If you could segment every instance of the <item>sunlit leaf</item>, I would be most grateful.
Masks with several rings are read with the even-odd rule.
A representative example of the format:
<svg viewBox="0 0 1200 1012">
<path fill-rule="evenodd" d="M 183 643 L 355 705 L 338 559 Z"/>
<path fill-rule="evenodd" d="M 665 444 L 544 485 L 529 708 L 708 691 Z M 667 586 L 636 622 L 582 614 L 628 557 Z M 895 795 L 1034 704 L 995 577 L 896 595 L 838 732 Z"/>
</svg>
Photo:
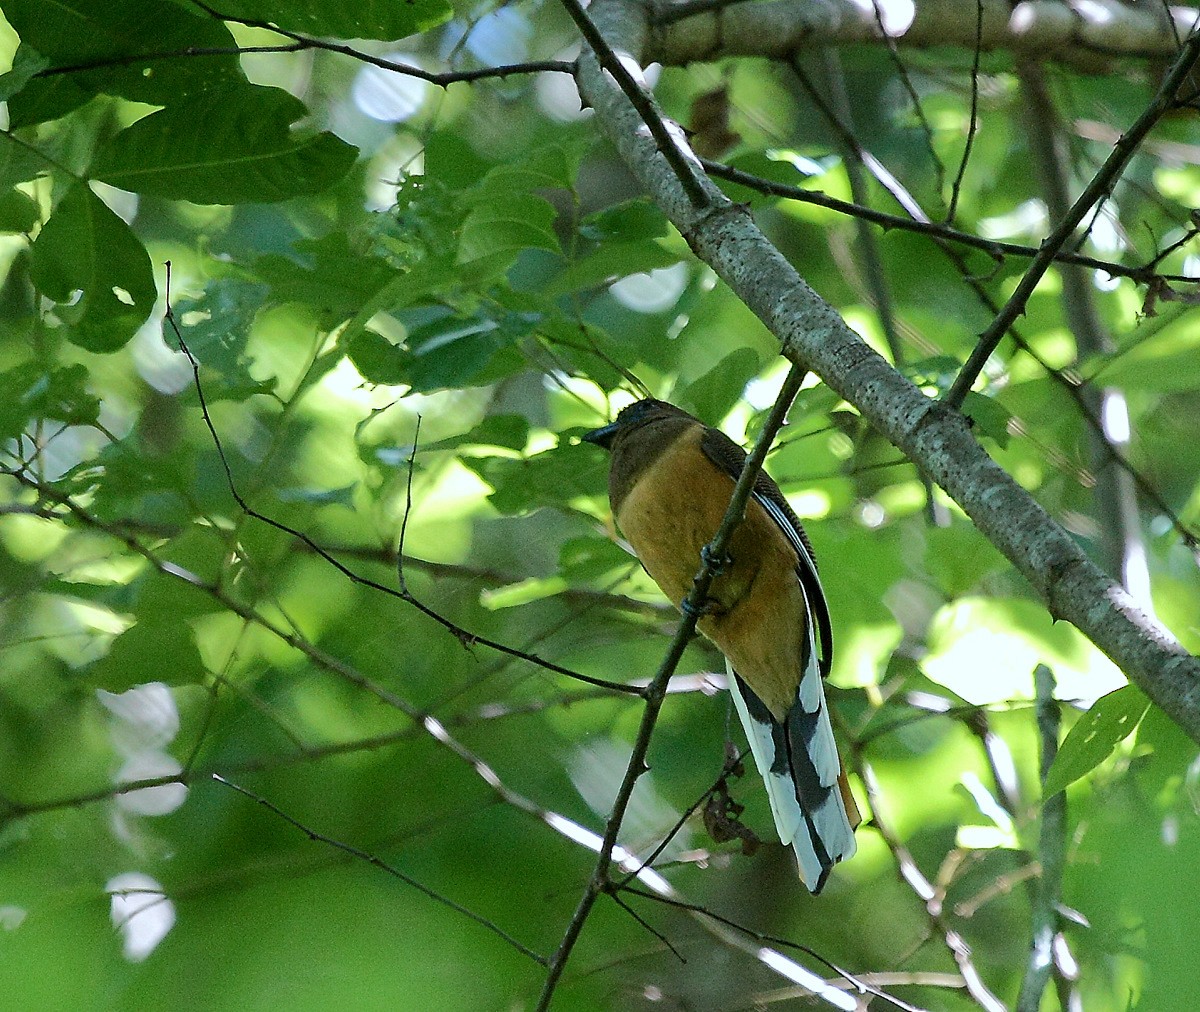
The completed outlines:
<svg viewBox="0 0 1200 1012">
<path fill-rule="evenodd" d="M 198 203 L 219 204 L 278 201 L 322 191 L 341 179 L 353 164 L 358 150 L 331 134 L 290 130 L 290 124 L 306 114 L 305 104 L 281 89 L 242 85 L 210 90 L 145 117 L 116 135 L 97 154 L 90 171 L 94 177 L 124 189 Z"/>
<path fill-rule="evenodd" d="M 92 352 L 111 352 L 125 345 L 152 312 L 157 293 L 149 256 L 131 229 L 82 183 L 75 184 L 61 200 L 34 242 L 31 252 L 31 276 L 41 293 L 58 304 L 56 312 L 65 323 L 68 340 Z"/>
<path fill-rule="evenodd" d="M 1043 797 L 1049 797 L 1089 773 L 1112 754 L 1118 745 L 1133 732 L 1149 707 L 1149 700 L 1137 686 L 1130 684 L 1111 692 L 1097 700 L 1084 715 L 1079 718 L 1061 744 L 1043 784 Z"/>
<path fill-rule="evenodd" d="M 742 395 L 748 382 L 758 373 L 762 366 L 761 359 L 755 350 L 748 348 L 738 348 L 714 365 L 709 371 L 688 385 L 675 399 L 682 406 L 703 418 L 717 420 L 723 418 Z"/>
<path fill-rule="evenodd" d="M 564 506 L 582 495 L 598 495 L 604 492 L 606 484 L 605 472 L 598 466 L 589 446 L 563 444 L 530 457 L 516 459 L 508 457 L 464 457 L 462 461 L 494 489 L 488 500 L 498 512 L 505 514 L 521 514 L 544 506 Z"/>
<path fill-rule="evenodd" d="M 528 420 L 522 415 L 508 414 L 488 415 L 477 425 L 465 433 L 422 445 L 421 450 L 425 452 L 429 451 L 454 449 L 464 446 L 494 446 L 503 447 L 518 451 L 524 449 L 529 437 L 530 427 Z"/>
<path fill-rule="evenodd" d="M 88 374 L 85 366 L 78 364 L 47 371 L 37 363 L 24 363 L 0 374 L 0 387 L 7 395 L 0 399 L 0 437 L 14 438 L 27 430 L 32 422 L 40 420 L 55 420 L 70 425 L 85 425 L 96 421 L 99 415 L 100 400 L 88 390 Z"/>
<path fill-rule="evenodd" d="M 25 44 L 42 55 L 50 66 L 80 68 L 48 80 L 47 88 L 65 86 L 84 95 L 101 92 L 151 104 L 163 105 L 185 100 L 205 90 L 244 79 L 235 50 L 236 44 L 228 28 L 219 20 L 179 4 L 145 0 L 57 0 L 51 4 L 35 0 L 5 0 L 4 15 Z M 212 50 L 201 58 L 187 58 L 187 49 Z M 173 58 L 162 58 L 163 54 L 181 54 Z M 20 123 L 41 121 L 25 117 Z"/>
<path fill-rule="evenodd" d="M 330 4 L 320 0 L 229 0 L 219 9 L 228 16 L 266 22 L 294 32 L 301 32 L 312 36 L 357 39 L 397 40 L 435 27 L 450 19 L 453 9 L 443 0 L 407 0 L 398 4 L 384 0 L 357 0 L 353 3 Z"/>
<path fill-rule="evenodd" d="M 207 675 L 190 626 L 180 621 L 143 621 L 136 624 L 116 638 L 108 655 L 87 670 L 85 677 L 90 684 L 112 692 L 119 692 L 147 682 L 161 681 L 171 685 L 182 685 L 201 681 Z"/>
</svg>

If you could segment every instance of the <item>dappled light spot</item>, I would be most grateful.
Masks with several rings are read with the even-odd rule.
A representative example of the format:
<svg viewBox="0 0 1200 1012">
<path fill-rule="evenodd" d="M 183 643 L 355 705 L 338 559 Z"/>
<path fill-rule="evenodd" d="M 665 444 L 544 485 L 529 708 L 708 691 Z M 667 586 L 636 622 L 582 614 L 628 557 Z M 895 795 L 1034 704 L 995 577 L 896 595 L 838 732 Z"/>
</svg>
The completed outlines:
<svg viewBox="0 0 1200 1012">
<path fill-rule="evenodd" d="M 355 106 L 365 115 L 382 122 L 403 122 L 419 111 L 428 96 L 431 86 L 428 82 L 415 77 L 373 65 L 363 67 L 356 76 L 351 92 Z M 416 67 L 418 63 L 408 54 L 394 53 L 385 56 L 390 62 Z"/>
<path fill-rule="evenodd" d="M 175 905 L 166 895 L 160 883 L 150 876 L 139 872 L 127 872 L 110 878 L 104 889 L 111 895 L 111 921 L 122 937 L 124 957 L 131 962 L 143 962 L 174 927 L 176 919 Z"/>
</svg>

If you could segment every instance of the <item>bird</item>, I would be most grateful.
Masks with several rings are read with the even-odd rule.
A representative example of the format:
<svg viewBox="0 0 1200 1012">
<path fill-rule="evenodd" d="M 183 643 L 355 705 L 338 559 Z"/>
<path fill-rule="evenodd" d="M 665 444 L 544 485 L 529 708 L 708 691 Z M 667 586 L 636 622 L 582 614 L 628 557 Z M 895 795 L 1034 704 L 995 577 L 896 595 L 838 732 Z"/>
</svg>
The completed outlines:
<svg viewBox="0 0 1200 1012">
<path fill-rule="evenodd" d="M 761 471 L 755 481 L 744 517 L 734 531 L 698 618 L 697 629 L 726 656 L 729 690 L 766 789 L 780 840 L 795 850 L 800 877 L 813 895 L 820 892 L 835 864 L 855 854 L 855 830 L 860 820 L 837 750 L 823 684 L 832 662 L 833 641 L 830 615 L 808 536 L 774 480 Z M 701 555 L 721 524 L 747 453 L 724 433 L 668 402 L 648 397 L 626 406 L 611 423 L 583 434 L 582 439 L 610 451 L 608 492 L 615 523 L 660 591 L 681 611 L 701 562 Z"/>
</svg>

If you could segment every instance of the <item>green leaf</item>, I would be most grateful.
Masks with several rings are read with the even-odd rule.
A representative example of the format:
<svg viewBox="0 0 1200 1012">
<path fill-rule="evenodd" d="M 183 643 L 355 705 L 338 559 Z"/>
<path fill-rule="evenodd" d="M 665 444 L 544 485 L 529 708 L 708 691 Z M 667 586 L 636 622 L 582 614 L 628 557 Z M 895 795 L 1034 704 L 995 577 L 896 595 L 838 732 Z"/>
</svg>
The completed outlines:
<svg viewBox="0 0 1200 1012">
<path fill-rule="evenodd" d="M 466 189 L 476 184 L 486 173 L 491 166 L 466 138 L 450 131 L 435 131 L 428 137 L 424 152 L 424 176 L 411 176 L 402 182 L 402 187 L 425 189 L 431 182 L 457 190 Z"/>
<path fill-rule="evenodd" d="M 69 76 L 38 78 L 28 82 L 8 103 L 10 114 L 10 127 L 14 129 L 35 125 L 60 118 L 82 106 L 93 97 L 92 93 L 78 86 Z"/>
<path fill-rule="evenodd" d="M 442 0 L 357 0 L 351 3 L 331 3 L 326 0 L 230 0 L 219 7 L 226 16 L 267 22 L 287 30 L 320 37 L 393 41 L 426 31 L 448 21 L 453 13 L 449 5 Z"/>
<path fill-rule="evenodd" d="M 564 443 L 550 450 L 526 458 L 497 457 L 464 457 L 461 461 L 495 489 L 488 499 L 499 513 L 512 515 L 523 514 L 545 506 L 565 506 L 581 496 L 600 496 L 607 488 L 607 466 L 592 451 L 593 447 Z"/>
<path fill-rule="evenodd" d="M 1189 392 L 1196 390 L 1195 378 L 1200 367 L 1200 347 L 1191 347 L 1163 354 L 1132 354 L 1118 359 L 1103 371 L 1104 383 L 1123 388 L 1163 393 L 1184 391 Z"/>
<path fill-rule="evenodd" d="M 88 370 L 81 363 L 49 371 L 39 362 L 26 362 L 0 374 L 0 388 L 5 394 L 0 400 L 0 438 L 14 438 L 26 431 L 34 420 L 56 420 L 71 425 L 87 425 L 98 420 L 100 404 L 98 399 L 87 390 Z"/>
<path fill-rule="evenodd" d="M 394 273 L 390 279 L 364 300 L 361 306 L 342 331 L 339 342 L 351 348 L 377 314 L 390 312 L 419 303 L 433 295 L 451 290 L 458 284 L 453 263 L 447 258 L 432 257 L 419 261 L 408 269 Z"/>
<path fill-rule="evenodd" d="M 568 264 L 561 274 L 544 287 L 544 294 L 551 298 L 564 293 L 605 284 L 626 276 L 674 265 L 681 260 L 680 254 L 651 239 L 602 244 L 594 253 Z"/>
<path fill-rule="evenodd" d="M 762 366 L 758 353 L 752 349 L 743 347 L 737 349 L 725 357 L 704 375 L 687 386 L 677 399 L 681 406 L 703 418 L 717 420 L 724 417 L 741 397 L 748 382 L 756 376 Z"/>
<path fill-rule="evenodd" d="M 530 429 L 529 422 L 523 415 L 510 414 L 488 415 L 468 432 L 420 446 L 422 452 L 456 449 L 462 446 L 498 446 L 518 451 L 523 450 L 527 443 Z"/>
<path fill-rule="evenodd" d="M 493 611 L 520 606 L 558 595 L 567 588 L 566 581 L 559 577 L 532 577 L 501 587 L 486 589 L 480 593 L 480 603 L 486 608 Z"/>
<path fill-rule="evenodd" d="M 197 461 L 193 449 L 181 447 L 168 454 L 153 454 L 134 436 L 104 446 L 96 455 L 81 463 L 67 475 L 76 495 L 89 495 L 89 509 L 99 520 L 112 522 L 135 514 L 145 523 L 177 524 L 182 511 L 196 501 Z"/>
<path fill-rule="evenodd" d="M 528 248 L 538 248 L 560 252 L 559 242 L 553 231 L 554 209 L 546 200 L 533 194 L 492 190 L 485 199 L 479 200 L 464 222 L 458 254 L 459 263 L 495 258 L 502 259 L 505 265 L 512 262 L 520 252 Z"/>
<path fill-rule="evenodd" d="M 108 654 L 85 670 L 84 675 L 88 683 L 118 693 L 139 684 L 158 681 L 171 685 L 197 684 L 206 678 L 206 671 L 197 647 L 191 627 L 184 622 L 164 619 L 155 621 L 140 621 L 115 639 Z"/>
<path fill-rule="evenodd" d="M 580 228 L 581 234 L 589 239 L 605 242 L 633 242 L 666 236 L 669 232 L 667 219 L 661 209 L 651 201 L 643 198 L 622 203 L 589 216 Z"/>
<path fill-rule="evenodd" d="M 200 299 L 179 301 L 174 308 L 183 339 L 203 370 L 202 381 L 206 399 L 212 402 L 219 400 L 243 401 L 254 395 L 273 393 L 278 380 L 274 375 L 261 380 L 251 374 L 252 361 L 245 350 L 257 309 L 264 303 L 266 289 L 262 285 L 235 278 L 217 278 L 209 281 Z M 171 333 L 167 343 L 174 348 L 175 344 Z"/>
<path fill-rule="evenodd" d="M 559 253 L 560 245 L 553 227 L 556 216 L 555 208 L 545 199 L 532 191 L 569 188 L 578 160 L 574 153 L 554 144 L 533 152 L 518 163 L 499 165 L 489 171 L 469 197 L 472 206 L 462 226 L 457 261 L 462 264 L 488 260 L 493 270 L 504 270 L 524 249 L 537 248 Z"/>
<path fill-rule="evenodd" d="M 62 199 L 32 245 L 29 270 L 34 284 L 43 295 L 57 303 L 56 313 L 67 325 L 66 335 L 71 342 L 93 352 L 111 352 L 124 346 L 151 314 L 157 294 L 150 258 L 130 228 L 82 183 L 77 183 Z"/>
<path fill-rule="evenodd" d="M 359 483 L 355 482 L 342 487 L 331 489 L 301 488 L 282 488 L 277 490 L 276 495 L 281 502 L 290 503 L 304 503 L 314 505 L 340 505 L 352 509 L 354 505 L 354 495 Z"/>
<path fill-rule="evenodd" d="M 514 342 L 522 321 L 516 316 L 495 320 L 481 313 L 465 318 L 447 307 L 415 307 L 397 317 L 409 330 L 403 347 L 370 330 L 359 331 L 347 344 L 348 353 L 364 379 L 381 384 L 405 384 L 419 392 L 485 384 L 515 371 L 525 362 Z"/>
<path fill-rule="evenodd" d="M 98 66 L 93 70 L 80 69 L 48 79 L 85 95 L 104 93 L 156 105 L 184 101 L 207 89 L 244 80 L 232 33 L 220 20 L 159 0 L 5 0 L 2 12 L 25 44 L 47 59 L 51 68 Z M 196 58 L 185 55 L 189 49 L 227 50 Z M 141 54 L 179 54 L 171 57 L 129 61 Z M 40 121 L 13 119 L 14 125 Z"/>
<path fill-rule="evenodd" d="M 611 539 L 598 536 L 582 536 L 568 539 L 561 546 L 559 556 L 559 574 L 571 584 L 587 583 L 611 579 L 614 574 L 635 565 L 637 560 Z"/>
<path fill-rule="evenodd" d="M 373 330 L 365 329 L 354 336 L 348 345 L 347 354 L 362 377 L 369 382 L 384 385 L 398 385 L 405 381 L 408 357 L 404 350 Z"/>
<path fill-rule="evenodd" d="M 1043 797 L 1048 798 L 1090 772 L 1111 755 L 1115 749 L 1136 727 L 1149 708 L 1149 700 L 1137 686 L 1129 684 L 1103 696 L 1076 722 L 1062 743 L 1055 759 L 1047 773 L 1043 787 Z"/>
<path fill-rule="evenodd" d="M 40 219 L 40 209 L 38 203 L 20 190 L 13 189 L 0 194 L 0 232 L 9 233 L 29 233 Z"/>
<path fill-rule="evenodd" d="M 467 319 L 439 307 L 424 317 L 430 321 L 410 330 L 406 344 L 410 353 L 406 381 L 414 389 L 422 392 L 484 384 L 521 366 L 524 360 L 515 346 L 515 320 L 495 320 L 481 313 Z"/>
<path fill-rule="evenodd" d="M 294 302 L 313 306 L 329 317 L 331 323 L 336 323 L 357 312 L 366 301 L 396 276 L 397 270 L 385 260 L 354 249 L 345 233 L 331 232 L 320 238 L 298 240 L 292 247 L 294 255 L 269 254 L 257 260 L 254 266 L 258 277 L 270 286 L 272 300 L 278 303 Z"/>
<path fill-rule="evenodd" d="M 1012 415 L 1006 408 L 993 398 L 974 391 L 969 391 L 964 398 L 962 412 L 973 424 L 976 435 L 990 437 L 1002 448 L 1008 446 L 1010 436 L 1008 425 Z"/>
<path fill-rule="evenodd" d="M 323 191 L 343 177 L 353 165 L 358 150 L 329 133 L 312 135 L 290 130 L 290 124 L 308 114 L 305 104 L 283 90 L 237 84 L 210 91 L 149 115 L 117 134 L 99 151 L 90 171 L 94 177 L 124 189 L 203 204 L 230 204 L 277 201 Z"/>
<path fill-rule="evenodd" d="M 17 184 L 34 179 L 42 172 L 49 168 L 49 164 L 37 151 L 18 141 L 8 133 L 0 132 L 0 187 L 7 188 Z"/>
<path fill-rule="evenodd" d="M 9 101 L 23 90 L 37 74 L 50 66 L 50 61 L 30 46 L 20 42 L 13 57 L 11 69 L 0 76 L 0 100 Z M 11 123 L 11 111 L 10 114 L 10 128 L 18 124 Z"/>
</svg>

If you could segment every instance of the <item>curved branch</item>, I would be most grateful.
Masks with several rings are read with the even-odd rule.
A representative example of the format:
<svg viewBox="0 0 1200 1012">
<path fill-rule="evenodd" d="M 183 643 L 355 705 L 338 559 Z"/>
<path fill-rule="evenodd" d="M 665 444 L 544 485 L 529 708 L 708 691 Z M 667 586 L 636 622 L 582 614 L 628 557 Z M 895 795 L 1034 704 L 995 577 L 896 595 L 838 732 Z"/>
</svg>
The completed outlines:
<svg viewBox="0 0 1200 1012">
<path fill-rule="evenodd" d="M 910 47 L 958 46 L 965 50 L 1008 50 L 1099 69 L 1114 58 L 1172 58 L 1179 49 L 1179 40 L 1200 24 L 1200 11 L 1186 6 L 1149 5 L 1147 10 L 1109 0 L 1069 5 L 1057 0 L 984 0 L 978 5 L 957 0 L 917 0 L 911 21 L 876 14 L 875 4 L 851 0 L 823 0 L 811 3 L 783 0 L 750 3 L 721 0 L 667 3 L 658 16 L 650 48 L 642 54 L 644 61 L 675 65 L 730 56 L 789 58 L 799 49 L 888 41 L 890 45 Z"/>
<path fill-rule="evenodd" d="M 983 533 L 1030 582 L 1054 618 L 1069 620 L 1105 653 L 1195 740 L 1200 742 L 1200 664 L 1158 623 L 1143 614 L 1114 581 L 1089 561 L 1066 531 L 982 449 L 961 413 L 931 400 L 867 346 L 829 305 L 813 291 L 759 229 L 745 209 L 735 205 L 712 186 L 712 207 L 698 214 L 671 169 L 658 154 L 638 116 L 589 52 L 581 59 L 578 77 L 584 97 L 595 108 L 598 122 L 634 174 L 695 250 L 783 343 L 783 355 L 812 369 L 949 494 Z M 635 0 L 596 0 L 590 14 L 607 39 L 625 43 L 629 28 L 645 22 L 646 8 Z"/>
</svg>

